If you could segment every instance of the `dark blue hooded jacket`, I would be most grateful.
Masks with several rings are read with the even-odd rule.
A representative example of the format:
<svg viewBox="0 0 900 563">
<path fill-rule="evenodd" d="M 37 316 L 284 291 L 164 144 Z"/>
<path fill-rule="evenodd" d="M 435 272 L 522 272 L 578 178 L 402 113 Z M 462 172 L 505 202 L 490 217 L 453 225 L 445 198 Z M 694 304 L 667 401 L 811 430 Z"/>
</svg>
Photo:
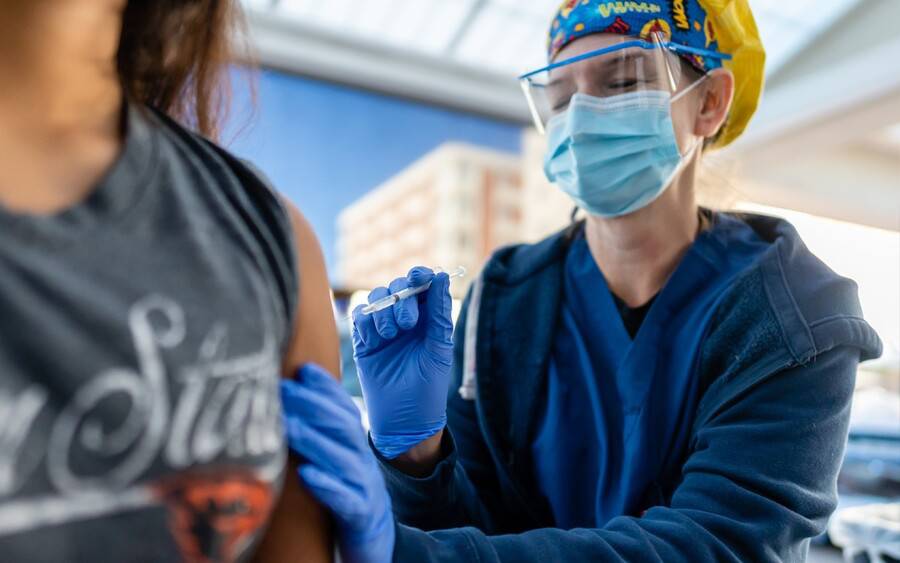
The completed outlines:
<svg viewBox="0 0 900 563">
<path fill-rule="evenodd" d="M 880 356 L 882 343 L 862 317 L 855 283 L 836 275 L 806 249 L 792 225 L 776 219 L 743 214 L 743 219 L 771 246 L 754 265 L 740 275 L 719 304 L 702 345 L 697 366 L 701 395 L 680 471 L 660 477 L 648 492 L 649 511 L 615 518 L 602 529 L 559 530 L 540 491 L 529 458 L 539 406 L 545 399 L 546 374 L 562 292 L 563 268 L 572 228 L 535 245 L 516 246 L 499 251 L 486 266 L 474 304 L 471 292 L 457 326 L 454 372 L 448 407 L 448 427 L 442 445 L 444 458 L 429 477 L 415 479 L 381 461 L 398 521 L 395 561 L 496 561 L 765 562 L 805 560 L 809 539 L 821 533 L 836 504 L 836 477 L 843 457 L 857 362 Z M 457 391 L 463 383 L 465 336 L 472 311 L 477 311 L 477 323 L 472 323 L 476 400 L 466 400 Z"/>
</svg>

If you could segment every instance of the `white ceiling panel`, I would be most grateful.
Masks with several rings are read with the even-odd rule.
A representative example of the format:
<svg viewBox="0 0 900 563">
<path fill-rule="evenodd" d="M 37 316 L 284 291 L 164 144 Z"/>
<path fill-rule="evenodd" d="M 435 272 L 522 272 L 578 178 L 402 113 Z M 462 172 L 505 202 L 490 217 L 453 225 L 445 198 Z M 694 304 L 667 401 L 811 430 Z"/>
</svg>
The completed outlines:
<svg viewBox="0 0 900 563">
<path fill-rule="evenodd" d="M 750 0 L 758 25 L 762 39 L 768 53 L 768 72 L 773 72 L 779 68 L 793 55 L 805 46 L 839 18 L 847 14 L 860 1 L 854 0 Z"/>
<path fill-rule="evenodd" d="M 481 70 L 494 71 L 510 77 L 544 64 L 547 28 L 560 0 L 536 0 L 525 2 L 518 0 L 327 0 L 243 0 L 248 9 L 282 16 L 343 36 L 357 37 L 422 54 L 440 57 L 446 61 L 462 63 Z M 860 0 L 750 0 L 769 54 L 769 72 L 774 71 L 827 27 L 846 14 Z"/>
</svg>

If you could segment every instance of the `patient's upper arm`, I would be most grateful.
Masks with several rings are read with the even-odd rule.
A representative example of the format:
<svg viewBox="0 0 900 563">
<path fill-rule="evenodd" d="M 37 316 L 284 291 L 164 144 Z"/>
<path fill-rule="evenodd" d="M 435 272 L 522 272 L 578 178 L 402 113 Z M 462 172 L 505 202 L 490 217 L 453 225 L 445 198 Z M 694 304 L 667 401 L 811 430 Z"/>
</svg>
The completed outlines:
<svg viewBox="0 0 900 563">
<path fill-rule="evenodd" d="M 310 362 L 318 364 L 339 378 L 340 370 L 339 346 L 325 264 L 318 242 L 307 221 L 293 205 L 285 201 L 293 227 L 299 275 L 299 299 L 294 321 L 294 332 L 284 360 L 283 373 L 284 377 L 292 377 L 299 367 Z M 332 547 L 329 517 L 301 485 L 296 473 L 297 461 L 291 457 L 282 494 L 273 514 L 268 530 L 256 554 L 256 561 L 273 562 L 325 562 L 332 560 Z"/>
</svg>

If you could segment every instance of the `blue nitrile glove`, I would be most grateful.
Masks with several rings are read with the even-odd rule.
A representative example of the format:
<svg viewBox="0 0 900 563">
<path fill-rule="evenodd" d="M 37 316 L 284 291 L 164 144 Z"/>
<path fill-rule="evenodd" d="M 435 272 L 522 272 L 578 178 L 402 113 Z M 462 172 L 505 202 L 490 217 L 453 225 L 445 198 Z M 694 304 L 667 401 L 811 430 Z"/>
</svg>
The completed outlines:
<svg viewBox="0 0 900 563">
<path fill-rule="evenodd" d="M 346 563 L 385 563 L 392 560 L 395 540 L 395 524 L 384 479 L 361 424 L 359 411 L 341 385 L 324 370 L 314 365 L 306 365 L 298 373 L 297 381 L 281 380 L 281 393 L 288 446 L 304 460 L 298 471 L 301 479 L 314 497 L 332 512 L 337 526 L 340 554 Z"/>
<path fill-rule="evenodd" d="M 361 313 L 362 307 L 357 307 L 353 314 L 353 334 L 354 356 L 369 417 L 371 438 L 375 447 L 385 458 L 393 459 L 441 431 L 446 426 L 446 405 L 453 351 L 451 310 L 452 302 L 449 290 L 449 277 L 446 273 L 434 274 L 430 269 L 419 267 L 411 270 L 407 277 L 394 280 L 389 289 L 381 287 L 373 290 L 369 296 L 370 303 L 409 287 L 418 287 L 433 280 L 428 292 L 401 301 L 390 308 L 367 316 Z"/>
</svg>

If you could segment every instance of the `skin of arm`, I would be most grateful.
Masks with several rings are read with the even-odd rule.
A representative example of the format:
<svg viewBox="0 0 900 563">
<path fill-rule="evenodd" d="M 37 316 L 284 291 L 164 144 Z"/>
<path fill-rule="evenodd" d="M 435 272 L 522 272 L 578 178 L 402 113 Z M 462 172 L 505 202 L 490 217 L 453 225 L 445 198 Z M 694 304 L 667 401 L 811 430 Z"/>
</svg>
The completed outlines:
<svg viewBox="0 0 900 563">
<path fill-rule="evenodd" d="M 283 200 L 292 222 L 298 268 L 300 274 L 298 309 L 295 316 L 293 336 L 282 367 L 283 377 L 292 378 L 300 366 L 307 363 L 316 363 L 332 374 L 340 374 L 339 343 L 324 260 L 319 244 L 309 224 L 295 206 Z M 331 524 L 327 514 L 301 485 L 296 473 L 298 462 L 293 456 L 289 460 L 282 494 L 273 512 L 268 529 L 255 555 L 254 561 L 295 563 L 299 561 L 315 563 L 332 561 L 333 550 Z"/>
</svg>

